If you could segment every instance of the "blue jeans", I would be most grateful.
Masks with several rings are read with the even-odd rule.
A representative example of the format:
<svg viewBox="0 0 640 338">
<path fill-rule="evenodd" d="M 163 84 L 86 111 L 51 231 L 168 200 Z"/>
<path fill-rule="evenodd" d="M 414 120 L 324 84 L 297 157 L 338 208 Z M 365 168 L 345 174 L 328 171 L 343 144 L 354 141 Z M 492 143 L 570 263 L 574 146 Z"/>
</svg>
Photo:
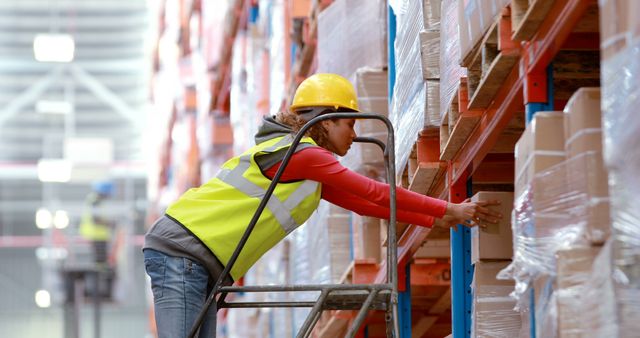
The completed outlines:
<svg viewBox="0 0 640 338">
<path fill-rule="evenodd" d="M 210 291 L 209 275 L 207 270 L 202 265 L 187 258 L 169 256 L 161 252 L 146 248 L 143 252 L 146 272 L 151 279 L 156 325 L 159 338 L 177 338 L 186 337 L 202 308 Z M 215 337 L 216 332 L 216 302 L 214 301 L 207 314 L 200 329 L 198 337 L 203 338 Z"/>
</svg>

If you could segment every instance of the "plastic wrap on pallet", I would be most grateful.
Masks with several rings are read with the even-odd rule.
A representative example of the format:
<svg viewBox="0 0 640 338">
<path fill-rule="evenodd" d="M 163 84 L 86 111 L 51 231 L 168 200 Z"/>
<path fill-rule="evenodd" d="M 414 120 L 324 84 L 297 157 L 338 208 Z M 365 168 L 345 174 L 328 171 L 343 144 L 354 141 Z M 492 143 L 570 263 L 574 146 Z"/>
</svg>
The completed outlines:
<svg viewBox="0 0 640 338">
<path fill-rule="evenodd" d="M 639 5 L 634 1 L 610 1 L 600 1 L 601 10 L 619 9 L 615 16 L 602 22 L 602 36 L 603 58 L 601 70 L 604 147 L 605 161 L 610 173 L 609 187 L 611 199 L 611 211 L 613 246 L 612 258 L 613 262 L 613 272 L 617 277 L 614 283 L 620 337 L 635 336 L 640 330 L 640 208 L 636 205 L 640 197 L 640 179 L 637 172 L 640 167 L 640 122 L 637 112 L 640 101 L 640 26 L 628 7 Z M 625 13 L 630 17 L 625 19 Z M 609 36 L 604 34 L 609 31 Z"/>
<path fill-rule="evenodd" d="M 435 121 L 439 119 L 440 115 L 440 80 L 426 80 L 425 83 L 426 97 L 425 104 L 426 102 L 425 117 L 425 126 L 432 122 L 428 121 Z"/>
<path fill-rule="evenodd" d="M 244 33 L 240 32 L 236 37 L 233 50 L 232 59 L 230 98 L 230 120 L 233 130 L 233 144 L 234 154 L 240 154 L 255 144 L 254 136 L 257 131 L 258 123 L 256 123 L 257 118 L 255 103 L 254 99 L 257 95 L 248 84 L 248 71 L 250 64 L 243 61 L 243 55 L 248 52 L 250 38 Z"/>
<path fill-rule="evenodd" d="M 536 336 L 549 338 L 556 337 L 558 332 L 557 323 L 558 319 L 555 286 L 555 276 L 542 275 L 537 277 L 533 283 L 534 304 L 535 318 Z"/>
<path fill-rule="evenodd" d="M 594 260 L 591 254 L 588 262 L 583 262 L 581 258 L 568 260 L 568 264 L 583 265 L 591 263 L 589 267 L 577 273 L 570 279 L 564 281 L 563 285 L 558 284 L 557 299 L 559 315 L 559 337 L 629 337 L 637 335 L 620 335 L 618 324 L 619 315 L 616 311 L 616 297 L 614 289 L 615 274 L 612 269 L 611 259 L 613 239 L 609 239 L 601 249 Z M 634 302 L 632 298 L 626 301 Z"/>
<path fill-rule="evenodd" d="M 474 46 L 480 42 L 487 31 L 495 21 L 495 19 L 503 8 L 510 3 L 510 0 L 458 0 L 458 16 L 460 40 L 459 46 L 461 51 L 460 56 L 463 58 L 473 50 Z"/>
<path fill-rule="evenodd" d="M 276 308 L 263 311 L 240 309 L 233 309 L 229 311 L 234 313 L 227 326 L 230 336 L 248 336 L 253 332 L 258 331 L 258 336 L 262 336 L 261 332 L 272 332 L 278 337 L 292 336 L 292 309 L 284 308 Z M 289 259 L 290 255 L 289 242 L 285 240 L 281 242 L 262 256 L 258 262 L 248 271 L 244 278 L 245 285 L 283 285 L 290 284 L 289 271 L 290 266 Z M 289 299 L 290 294 L 277 292 L 269 293 L 253 293 L 249 292 L 239 295 L 234 295 L 234 301 L 284 301 Z M 248 327 L 247 323 L 255 323 L 259 328 Z"/>
<path fill-rule="evenodd" d="M 395 129 L 396 168 L 399 175 L 400 175 L 409 157 L 411 149 L 417 138 L 418 134 L 424 127 L 425 90 L 423 77 L 421 72 L 417 71 L 421 66 L 419 33 L 422 29 L 423 23 L 421 2 L 405 0 L 401 6 L 402 10 L 396 11 L 397 30 L 395 43 L 396 79 L 391 106 L 390 117 Z"/>
<path fill-rule="evenodd" d="M 594 264 L 594 260 L 600 251 L 601 247 L 577 247 L 566 250 L 561 250 L 557 252 L 557 267 L 555 296 L 558 318 L 557 322 L 558 328 L 557 330 L 559 338 L 587 336 L 587 332 L 582 324 L 584 311 L 589 311 L 589 307 L 584 307 L 580 298 L 585 292 L 586 285 L 592 275 Z"/>
<path fill-rule="evenodd" d="M 365 1 L 359 0 L 337 0 L 318 14 L 318 46 L 317 50 L 318 62 L 318 72 L 329 72 L 339 74 L 353 81 L 355 73 L 358 69 L 365 66 L 378 67 L 386 66 L 387 62 L 386 31 L 386 1 L 376 0 Z"/>
<path fill-rule="evenodd" d="M 388 102 L 388 74 L 387 70 L 370 67 L 362 67 L 356 73 L 356 79 L 355 84 L 358 97 L 358 103 L 361 111 L 379 114 L 384 116 L 388 116 L 389 105 Z M 376 144 L 362 143 L 355 143 L 347 154 L 341 159 L 341 163 L 345 166 L 369 177 L 376 178 L 384 178 L 384 160 L 382 151 Z M 356 121 L 355 129 L 358 136 L 375 138 L 385 143 L 387 142 L 387 127 L 382 121 L 370 119 Z"/>
<path fill-rule="evenodd" d="M 285 86 L 288 79 L 285 78 L 285 53 L 290 52 L 285 49 L 285 36 L 290 33 L 285 31 L 285 5 L 284 1 L 273 1 L 266 7 L 271 12 L 264 16 L 270 18 L 269 26 L 269 58 L 270 62 L 269 69 L 269 97 L 270 113 L 274 114 L 280 110 L 286 96 L 286 90 Z"/>
<path fill-rule="evenodd" d="M 424 29 L 430 29 L 439 30 L 440 26 L 441 14 L 441 0 L 422 0 L 423 6 Z"/>
<path fill-rule="evenodd" d="M 593 175 L 604 175 L 598 169 L 600 161 L 599 152 L 586 152 L 573 158 L 560 163 L 534 176 L 533 180 L 525 188 L 522 194 L 515 201 L 512 225 L 514 252 L 513 264 L 501 272 L 501 278 L 511 278 L 516 281 L 515 296 L 519 306 L 524 306 L 529 300 L 528 287 L 540 276 L 554 276 L 556 268 L 555 253 L 560 250 L 589 244 L 589 233 L 608 226 L 608 208 L 609 202 L 607 197 L 601 197 L 591 186 L 592 182 L 602 179 Z"/>
<path fill-rule="evenodd" d="M 515 302 L 509 295 L 513 288 L 513 283 L 496 279 L 497 274 L 509 261 L 495 261 L 493 262 L 476 262 L 475 267 L 474 276 L 472 284 L 473 292 L 472 315 L 472 337 L 513 337 L 518 336 L 521 328 L 520 314 L 513 309 Z"/>
<path fill-rule="evenodd" d="M 351 239 L 350 217 L 347 211 L 322 200 L 317 210 L 304 225 L 291 234 L 291 284 L 321 284 L 338 283 L 340 278 L 353 258 Z M 293 325 L 296 332 L 300 328 L 309 313 L 308 309 L 295 309 L 293 316 Z M 314 292 L 295 292 L 294 296 L 296 300 L 308 300 L 319 295 Z"/>
<path fill-rule="evenodd" d="M 458 1 L 443 1 L 442 4 L 440 51 L 440 104 L 441 102 L 440 114 L 441 118 L 445 114 L 455 95 L 460 83 L 460 78 L 466 76 L 466 68 L 460 67 L 460 43 L 458 31 Z"/>
<path fill-rule="evenodd" d="M 440 78 L 440 73 L 439 69 L 440 65 L 440 30 L 424 30 L 420 32 L 421 56 L 421 62 L 423 78 L 429 80 L 435 80 Z"/>
</svg>

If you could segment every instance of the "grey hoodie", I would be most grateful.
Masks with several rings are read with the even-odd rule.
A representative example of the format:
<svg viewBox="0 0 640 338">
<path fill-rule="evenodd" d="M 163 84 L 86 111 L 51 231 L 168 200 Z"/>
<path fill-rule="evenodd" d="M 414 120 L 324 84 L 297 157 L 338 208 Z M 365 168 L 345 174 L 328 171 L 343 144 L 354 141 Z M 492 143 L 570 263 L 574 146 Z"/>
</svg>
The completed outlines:
<svg viewBox="0 0 640 338">
<path fill-rule="evenodd" d="M 263 117 L 263 122 L 255 136 L 255 143 L 259 144 L 277 137 L 285 136 L 294 133 L 290 126 L 280 123 L 273 116 Z M 284 156 L 288 149 L 288 147 L 272 153 L 263 155 L 256 157 L 256 161 L 261 170 L 265 170 L 280 162 Z M 298 151 L 314 145 L 306 143 L 300 143 L 296 149 Z"/>
</svg>

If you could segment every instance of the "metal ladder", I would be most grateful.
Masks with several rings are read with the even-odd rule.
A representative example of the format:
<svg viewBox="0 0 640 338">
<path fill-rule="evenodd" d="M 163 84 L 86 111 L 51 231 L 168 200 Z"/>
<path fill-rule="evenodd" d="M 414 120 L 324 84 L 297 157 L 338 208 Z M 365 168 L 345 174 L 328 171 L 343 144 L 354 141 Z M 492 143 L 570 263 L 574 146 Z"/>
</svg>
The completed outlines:
<svg viewBox="0 0 640 338">
<path fill-rule="evenodd" d="M 297 134 L 285 155 L 282 162 L 234 252 L 212 289 L 188 336 L 194 338 L 214 300 L 217 304 L 217 308 L 248 308 L 311 307 L 310 312 L 297 335 L 298 338 L 309 337 L 322 312 L 326 310 L 360 310 L 345 336 L 353 338 L 370 310 L 386 310 L 385 320 L 387 337 L 399 338 L 398 310 L 396 216 L 396 199 L 394 141 L 394 133 L 392 123 L 385 116 L 369 113 L 328 113 L 314 118 L 305 124 Z M 309 128 L 315 124 L 324 120 L 337 118 L 348 119 L 376 119 L 384 122 L 388 130 L 387 145 L 375 138 L 356 137 L 355 142 L 375 143 L 383 149 L 387 179 L 390 189 L 390 213 L 387 246 L 387 283 L 377 284 L 331 284 L 309 285 L 257 286 L 221 286 L 225 280 L 249 237 L 300 141 Z M 256 302 L 226 302 L 225 298 L 229 293 L 240 292 L 307 292 L 309 291 L 321 292 L 316 301 L 278 301 Z"/>
</svg>

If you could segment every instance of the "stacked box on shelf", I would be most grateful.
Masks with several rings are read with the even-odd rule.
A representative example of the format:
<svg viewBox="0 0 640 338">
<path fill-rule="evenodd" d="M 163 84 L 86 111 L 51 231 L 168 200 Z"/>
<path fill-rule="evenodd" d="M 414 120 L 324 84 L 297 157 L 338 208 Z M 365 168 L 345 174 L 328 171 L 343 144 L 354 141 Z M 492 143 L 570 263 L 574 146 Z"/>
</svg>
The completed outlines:
<svg viewBox="0 0 640 338">
<path fill-rule="evenodd" d="M 360 111 L 379 114 L 388 117 L 389 104 L 388 95 L 388 74 L 387 70 L 369 67 L 364 67 L 356 71 L 355 83 Z M 380 220 L 376 218 L 363 216 L 351 213 L 353 236 L 354 258 L 359 259 L 369 258 L 377 261 L 381 260 L 380 249 Z M 342 164 L 368 177 L 382 181 L 386 179 L 384 167 L 384 160 L 382 150 L 378 145 L 367 143 L 356 143 L 345 157 L 341 160 Z M 356 121 L 355 129 L 358 136 L 375 138 L 386 144 L 388 132 L 386 125 L 381 120 L 365 119 Z"/>
<path fill-rule="evenodd" d="M 610 234 L 609 210 L 608 177 L 602 157 L 601 111 L 600 106 L 601 101 L 600 88 L 582 88 L 575 92 L 565 107 L 565 150 L 567 155 L 569 168 L 568 173 L 570 174 L 575 171 L 588 170 L 588 175 L 585 180 L 579 181 L 569 179 L 569 190 L 584 192 L 588 204 L 577 212 L 585 214 L 585 235 L 592 244 L 603 244 Z"/>
<path fill-rule="evenodd" d="M 460 62 L 466 58 L 471 53 L 493 23 L 500 12 L 510 1 L 508 0 L 457 0 L 458 4 L 458 17 L 460 41 L 459 45 L 460 49 Z"/>
<path fill-rule="evenodd" d="M 386 250 L 382 247 L 381 234 L 381 220 L 373 217 L 363 216 L 353 213 L 352 214 L 352 224 L 354 231 L 353 241 L 354 243 L 354 259 L 362 259 L 373 260 L 376 262 L 380 262 L 385 256 Z"/>
<path fill-rule="evenodd" d="M 460 66 L 460 39 L 458 31 L 459 27 L 458 16 L 458 1 L 442 1 L 441 19 L 440 58 L 440 118 L 443 118 L 449 107 L 452 103 L 455 95 L 460 84 L 460 79 L 466 75 L 466 69 Z"/>
<path fill-rule="evenodd" d="M 514 261 L 508 273 L 521 286 L 515 290 L 522 309 L 527 309 L 531 300 L 528 289 L 534 289 L 535 317 L 536 331 L 543 335 L 556 335 L 558 322 L 564 319 L 556 317 L 556 278 L 558 259 L 566 259 L 566 255 L 556 259 L 559 250 L 571 250 L 575 254 L 586 252 L 593 245 L 602 244 L 607 237 L 610 224 L 608 220 L 607 173 L 603 169 L 602 156 L 598 149 L 601 142 L 594 130 L 599 126 L 600 117 L 598 89 L 582 89 L 573 94 L 563 113 L 555 112 L 538 112 L 516 145 L 516 181 L 515 188 L 517 192 L 513 229 L 514 237 Z"/>
<path fill-rule="evenodd" d="M 535 177 L 565 160 L 564 145 L 564 116 L 562 112 L 538 112 L 527 127 L 515 147 L 515 185 L 514 221 L 512 225 L 514 262 L 511 264 L 509 274 L 505 269 L 505 276 L 509 276 L 514 279 L 519 287 L 516 294 L 521 313 L 529 312 L 529 289 L 533 286 L 534 276 L 539 276 L 538 264 L 546 263 L 552 258 L 539 254 L 541 245 L 549 243 L 536 241 L 544 234 L 537 228 L 546 229 L 549 222 L 542 211 L 547 205 L 552 205 L 557 193 L 562 191 L 565 171 L 561 170 L 552 172 L 543 179 L 536 180 Z M 552 184 L 549 194 L 551 200 L 545 200 L 543 195 L 535 194 L 538 190 L 543 191 L 547 189 L 545 184 Z M 546 278 L 541 278 L 537 284 L 545 284 Z M 551 224 L 556 225 L 551 217 Z M 532 201 L 532 196 L 538 198 Z"/>
<path fill-rule="evenodd" d="M 640 2 L 632 0 L 603 0 L 598 2 L 600 8 L 602 109 L 603 115 L 604 154 L 606 166 L 610 174 L 609 189 L 611 204 L 610 216 L 612 222 L 610 271 L 615 272 L 612 282 L 614 297 L 608 297 L 603 291 L 597 296 L 605 302 L 614 299 L 615 321 L 605 326 L 616 330 L 591 331 L 601 336 L 618 337 L 636 336 L 640 330 L 640 240 L 640 210 L 637 206 L 637 202 L 640 198 L 640 182 L 637 177 L 640 166 L 640 120 L 637 113 L 640 102 L 640 87 L 637 82 L 640 77 L 640 22 L 637 18 L 637 14 L 640 9 Z"/>
<path fill-rule="evenodd" d="M 425 93 L 425 126 L 429 126 L 438 127 L 440 119 L 440 22 L 441 0 L 423 0 L 424 28 L 419 34 L 420 45 L 422 73 L 424 81 Z"/>
<path fill-rule="evenodd" d="M 389 117 L 393 124 L 396 131 L 395 139 L 396 157 L 396 167 L 400 174 L 407 162 L 418 134 L 425 125 L 433 124 L 432 121 L 425 121 L 426 95 L 426 90 L 423 77 L 421 72 L 416 72 L 421 66 L 421 59 L 420 32 L 424 27 L 423 6 L 421 1 L 401 0 L 394 8 L 397 24 L 396 37 L 394 44 L 396 77 Z"/>
<path fill-rule="evenodd" d="M 269 312 L 241 309 L 229 309 L 235 312 L 236 320 L 228 325 L 231 336 L 246 336 L 250 333 L 254 333 L 257 337 L 262 337 L 272 332 L 278 337 L 291 336 L 293 325 L 292 318 L 293 310 L 289 308 L 275 308 Z M 290 254 L 290 242 L 286 240 L 280 243 L 262 256 L 259 260 L 247 273 L 244 278 L 245 285 L 286 285 L 291 283 L 290 257 L 296 257 Z M 287 293 L 274 292 L 270 293 L 247 293 L 235 295 L 234 301 L 247 301 L 251 302 L 272 301 L 284 301 L 290 298 Z M 247 322 L 256 323 L 256 327 L 250 328 L 246 326 Z"/>
<path fill-rule="evenodd" d="M 600 247 L 580 247 L 572 249 L 559 250 L 556 255 L 557 262 L 556 279 L 556 299 L 558 319 L 557 328 L 558 338 L 586 336 L 588 332 L 582 324 L 582 315 L 585 309 L 579 300 L 584 294 L 584 289 L 591 275 L 595 259 L 600 251 Z"/>
<path fill-rule="evenodd" d="M 516 301 L 508 295 L 513 291 L 514 285 L 514 281 L 500 280 L 496 278 L 499 272 L 507 266 L 510 261 L 481 261 L 475 263 L 474 270 L 474 276 L 472 284 L 473 293 L 472 314 L 472 337 L 518 337 L 521 329 L 521 321 L 520 314 L 513 310 Z"/>
<path fill-rule="evenodd" d="M 350 214 L 345 210 L 322 200 L 317 210 L 306 223 L 291 234 L 290 256 L 291 284 L 325 284 L 338 283 L 349 265 L 353 261 L 352 246 L 352 240 Z M 298 308 L 293 311 L 293 326 L 294 332 L 298 332 L 309 312 L 309 308 Z M 301 301 L 310 299 L 318 295 L 313 292 L 293 292 L 294 299 Z"/>
<path fill-rule="evenodd" d="M 537 112 L 517 143 L 515 149 L 515 179 L 514 186 L 516 198 L 522 195 L 523 191 L 531 181 L 534 175 L 543 171 L 548 168 L 565 160 L 564 145 L 564 116 L 562 112 Z"/>
<path fill-rule="evenodd" d="M 501 336 L 509 337 L 518 335 L 521 325 L 520 314 L 513 310 L 516 301 L 508 296 L 514 290 L 514 281 L 497 280 L 497 273 L 507 266 L 511 261 L 513 251 L 510 216 L 513 204 L 513 192 L 486 192 L 479 192 L 472 197 L 472 201 L 484 201 L 497 200 L 501 204 L 491 208 L 502 214 L 503 218 L 496 224 L 488 224 L 483 228 L 473 227 L 471 235 L 471 261 L 474 267 L 472 323 L 475 337 L 489 337 L 497 333 Z"/>
<path fill-rule="evenodd" d="M 362 112 L 379 114 L 388 117 L 388 71 L 377 68 L 365 67 L 357 70 L 355 83 L 358 99 L 359 107 Z M 353 169 L 360 171 L 370 177 L 384 177 L 382 150 L 377 145 L 368 143 L 356 143 L 345 158 L 344 164 Z M 356 121 L 355 130 L 358 136 L 375 138 L 386 143 L 388 133 L 386 125 L 381 120 L 367 119 Z M 372 176 L 372 171 L 377 171 L 376 176 Z"/>
<path fill-rule="evenodd" d="M 387 65 L 386 32 L 386 1 L 376 0 L 369 1 L 347 0 L 336 0 L 318 14 L 318 46 L 317 50 L 318 66 L 317 72 L 327 72 L 339 74 L 353 81 L 356 72 L 359 68 L 367 66 L 381 68 Z"/>
<path fill-rule="evenodd" d="M 423 8 L 423 24 L 425 29 L 440 30 L 441 13 L 441 0 L 422 0 Z"/>
</svg>

